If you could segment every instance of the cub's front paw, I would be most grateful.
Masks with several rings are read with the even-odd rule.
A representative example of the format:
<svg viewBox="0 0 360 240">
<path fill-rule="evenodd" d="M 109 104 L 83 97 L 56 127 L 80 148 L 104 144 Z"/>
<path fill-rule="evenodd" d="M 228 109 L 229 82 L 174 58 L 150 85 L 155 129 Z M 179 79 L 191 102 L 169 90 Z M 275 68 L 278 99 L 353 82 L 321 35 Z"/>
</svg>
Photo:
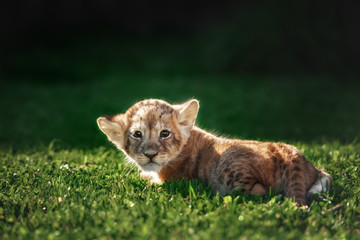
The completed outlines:
<svg viewBox="0 0 360 240">
<path fill-rule="evenodd" d="M 163 182 L 158 176 L 158 174 L 154 172 L 142 172 L 141 175 L 142 179 L 146 180 L 150 180 L 149 181 L 151 185 L 154 184 L 162 184 Z"/>
</svg>

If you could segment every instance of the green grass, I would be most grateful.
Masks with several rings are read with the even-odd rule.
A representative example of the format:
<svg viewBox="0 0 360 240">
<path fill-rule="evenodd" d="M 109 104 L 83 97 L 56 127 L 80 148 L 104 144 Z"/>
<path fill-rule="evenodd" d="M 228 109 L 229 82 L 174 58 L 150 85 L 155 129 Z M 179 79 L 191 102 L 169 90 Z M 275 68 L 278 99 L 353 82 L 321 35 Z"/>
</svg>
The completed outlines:
<svg viewBox="0 0 360 240">
<path fill-rule="evenodd" d="M 360 99 L 358 95 L 359 84 L 342 83 L 325 77 L 292 76 L 216 75 L 186 72 L 186 60 L 166 61 L 171 54 L 157 51 L 148 57 L 137 63 L 138 56 L 134 52 L 130 70 L 116 57 L 99 70 L 94 70 L 85 46 L 75 53 L 73 48 L 69 47 L 60 51 L 50 50 L 34 55 L 36 51 L 24 53 L 12 61 L 20 70 L 36 68 L 33 72 L 26 71 L 24 75 L 2 74 L 1 79 L 6 81 L 0 89 L 0 239 L 221 239 L 360 239 L 360 141 Z M 262 198 L 255 196 L 247 196 L 237 192 L 223 198 L 212 194 L 207 185 L 198 181 L 166 183 L 160 186 L 151 186 L 140 178 L 134 166 L 125 164 L 124 156 L 111 145 L 97 128 L 95 120 L 99 116 L 122 112 L 137 101 L 150 97 L 166 99 L 170 102 L 180 102 L 192 97 L 199 99 L 201 104 L 198 125 L 226 136 L 260 140 L 281 141 L 296 145 L 315 166 L 323 168 L 333 176 L 333 187 L 321 202 L 312 204 L 309 211 L 299 208 L 292 201 L 274 193 Z M 109 59 L 110 50 L 105 45 L 94 50 L 99 58 Z M 118 56 L 127 47 L 119 47 L 112 56 Z M 163 65 L 171 71 L 160 74 Z M 155 62 L 159 68 L 159 72 L 153 72 Z M 179 73 L 173 72 L 177 65 L 181 66 Z M 117 63 L 123 67 L 117 68 Z"/>
<path fill-rule="evenodd" d="M 19 151 L 9 150 L 1 150 L 1 188 L 0 199 L 1 203 L 0 214 L 2 239 L 110 239 L 114 238 L 147 239 L 210 239 L 217 235 L 227 239 L 237 239 L 241 237 L 252 239 L 276 238 L 299 239 L 303 238 L 316 239 L 359 239 L 359 219 L 360 212 L 359 203 L 360 187 L 359 172 L 360 158 L 359 154 L 360 144 L 346 145 L 333 143 L 320 145 L 314 144 L 297 144 L 313 161 L 316 166 L 324 166 L 333 177 L 334 187 L 322 202 L 313 204 L 309 211 L 296 207 L 292 200 L 284 199 L 273 192 L 264 198 L 247 196 L 237 193 L 225 197 L 213 196 L 207 186 L 197 181 L 166 184 L 150 187 L 148 183 L 140 179 L 138 172 L 131 166 L 124 163 L 122 154 L 112 148 L 100 147 L 86 150 L 74 148 L 67 150 L 58 148 L 52 144 L 48 146 Z M 333 210 L 333 207 L 341 203 L 341 208 Z"/>
</svg>

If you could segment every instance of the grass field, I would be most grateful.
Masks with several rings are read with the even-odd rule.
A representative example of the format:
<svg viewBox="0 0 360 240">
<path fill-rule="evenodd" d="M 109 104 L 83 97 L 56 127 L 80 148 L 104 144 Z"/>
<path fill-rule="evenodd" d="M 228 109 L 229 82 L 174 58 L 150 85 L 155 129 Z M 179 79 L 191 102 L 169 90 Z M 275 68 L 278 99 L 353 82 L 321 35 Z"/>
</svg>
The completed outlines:
<svg viewBox="0 0 360 240">
<path fill-rule="evenodd" d="M 154 67 L 145 59 L 137 71 L 133 64 L 131 70 L 117 69 L 116 64 L 98 71 L 93 70 L 94 63 L 82 52 L 71 58 L 73 49 L 67 48 L 57 52 L 47 52 L 37 58 L 30 52 L 20 56 L 13 63 L 27 74 L 12 76 L 6 73 L 1 77 L 4 81 L 0 90 L 0 239 L 344 239 L 360 239 L 360 112 L 359 83 L 343 83 L 326 77 L 310 76 L 295 76 L 213 75 L 197 73 L 178 74 L 172 71 L 162 74 L 151 71 Z M 199 126 L 229 137 L 273 141 L 282 141 L 296 145 L 315 166 L 323 168 L 333 176 L 333 187 L 321 202 L 315 203 L 307 210 L 296 207 L 293 201 L 271 192 L 264 198 L 246 196 L 237 192 L 223 198 L 212 194 L 206 184 L 196 181 L 167 183 L 160 186 L 151 186 L 140 178 L 134 166 L 125 164 L 124 156 L 111 145 L 97 128 L 95 120 L 99 116 L 122 112 L 137 101 L 147 98 L 161 98 L 171 102 L 180 102 L 192 97 L 200 100 Z M 168 64 L 160 53 L 155 62 L 159 65 Z M 174 62 L 181 66 L 186 69 L 185 62 Z M 107 52 L 105 47 L 97 52 Z M 35 66 L 35 72 L 28 72 Z M 58 77 L 52 78 L 53 73 Z"/>
</svg>

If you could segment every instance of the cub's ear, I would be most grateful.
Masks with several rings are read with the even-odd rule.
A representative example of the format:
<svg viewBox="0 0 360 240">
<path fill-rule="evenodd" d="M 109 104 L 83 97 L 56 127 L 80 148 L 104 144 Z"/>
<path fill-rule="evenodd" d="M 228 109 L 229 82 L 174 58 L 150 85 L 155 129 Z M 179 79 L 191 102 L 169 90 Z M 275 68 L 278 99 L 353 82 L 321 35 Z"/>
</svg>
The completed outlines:
<svg viewBox="0 0 360 240">
<path fill-rule="evenodd" d="M 121 150 L 124 146 L 124 137 L 126 128 L 125 121 L 124 117 L 125 118 L 124 114 L 119 114 L 117 115 L 104 117 L 100 117 L 97 119 L 97 123 L 101 131 L 107 136 L 109 140 L 113 143 Z"/>
<path fill-rule="evenodd" d="M 194 124 L 198 113 L 199 107 L 199 101 L 195 99 L 191 100 L 190 100 L 181 105 L 181 107 L 179 111 L 179 123 L 184 130 L 189 134 L 191 129 L 192 128 Z"/>
</svg>

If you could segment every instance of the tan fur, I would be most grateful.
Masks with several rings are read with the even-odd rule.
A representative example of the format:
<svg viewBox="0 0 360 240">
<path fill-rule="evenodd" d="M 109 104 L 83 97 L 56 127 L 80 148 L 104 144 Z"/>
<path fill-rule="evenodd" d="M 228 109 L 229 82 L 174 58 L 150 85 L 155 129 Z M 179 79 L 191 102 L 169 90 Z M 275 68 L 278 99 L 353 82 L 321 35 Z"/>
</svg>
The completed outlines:
<svg viewBox="0 0 360 240">
<path fill-rule="evenodd" d="M 307 161 L 303 155 L 296 147 L 282 143 L 252 141 L 221 138 L 202 130 L 194 125 L 199 106 L 198 100 L 191 100 L 180 105 L 171 105 L 164 101 L 151 99 L 138 102 L 125 113 L 109 117 L 101 117 L 97 120 L 100 128 L 116 146 L 137 163 L 142 170 L 144 178 L 150 178 L 151 182 L 160 183 L 178 178 L 193 179 L 199 179 L 210 183 L 212 190 L 223 195 L 235 190 L 241 190 L 251 195 L 266 195 L 270 188 L 276 192 L 283 193 L 286 197 L 293 198 L 300 204 L 304 205 L 312 199 L 312 195 L 328 189 L 330 185 L 330 176 L 326 173 L 318 170 Z M 161 137 L 162 130 L 167 130 L 171 133 L 166 139 Z M 140 131 L 142 135 L 141 139 L 134 138 L 134 131 Z M 153 156 L 144 155 L 149 152 L 156 155 Z"/>
</svg>

